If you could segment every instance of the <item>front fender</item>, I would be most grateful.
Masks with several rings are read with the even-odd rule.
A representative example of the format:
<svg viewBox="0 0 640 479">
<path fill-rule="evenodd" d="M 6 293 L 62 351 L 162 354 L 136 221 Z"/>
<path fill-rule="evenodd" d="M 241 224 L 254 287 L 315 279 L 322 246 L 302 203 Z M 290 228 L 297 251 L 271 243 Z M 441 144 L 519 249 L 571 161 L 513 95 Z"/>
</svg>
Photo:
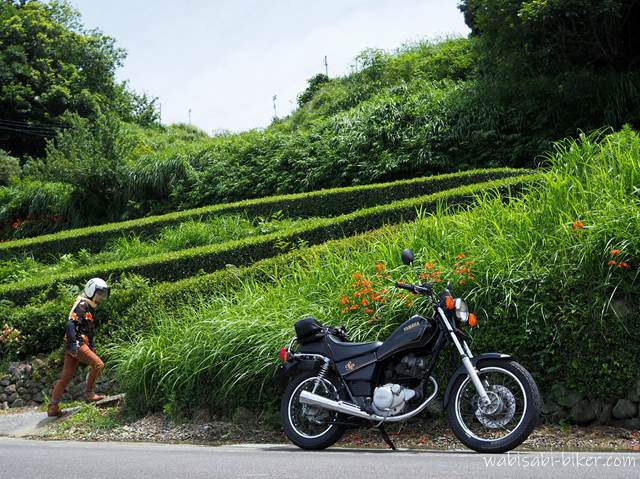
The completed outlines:
<svg viewBox="0 0 640 479">
<path fill-rule="evenodd" d="M 446 409 L 451 391 L 455 382 L 458 377 L 467 375 L 467 371 L 463 364 L 453 373 L 450 379 L 447 386 L 444 397 L 444 407 L 446 411 Z M 476 367 L 476 364 L 484 360 L 494 359 L 502 359 L 507 360 L 511 359 L 511 356 L 507 354 L 495 353 L 485 353 L 469 358 L 474 367 Z"/>
</svg>

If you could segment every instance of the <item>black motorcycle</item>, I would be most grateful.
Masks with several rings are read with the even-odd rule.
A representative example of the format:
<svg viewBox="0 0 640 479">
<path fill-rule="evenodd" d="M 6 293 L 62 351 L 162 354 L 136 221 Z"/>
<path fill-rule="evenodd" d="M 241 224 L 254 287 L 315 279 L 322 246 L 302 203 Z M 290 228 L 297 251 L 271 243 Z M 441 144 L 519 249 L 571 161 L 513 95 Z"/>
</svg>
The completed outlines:
<svg viewBox="0 0 640 479">
<path fill-rule="evenodd" d="M 431 298 L 434 313 L 431 319 L 416 314 L 403 323 L 383 342 L 354 343 L 348 340 L 344 329 L 323 326 L 309 315 L 295 324 L 296 336 L 279 354 L 282 363 L 278 366 L 274 378 L 283 391 L 281 413 L 284 431 L 292 442 L 303 449 L 324 449 L 338 441 L 347 428 L 365 425 L 377 427 L 390 448 L 396 449 L 384 428 L 384 424 L 405 421 L 419 414 L 438 394 L 438 385 L 432 374 L 436 361 L 445 343 L 452 343 L 460 355 L 462 364 L 452 375 L 444 393 L 444 407 L 449 425 L 458 439 L 468 447 L 478 452 L 497 453 L 508 451 L 522 443 L 530 434 L 538 421 L 540 400 L 538 388 L 531 374 L 507 354 L 487 353 L 473 356 L 461 328 L 462 323 L 474 323 L 476 319 L 462 298 L 454 298 L 450 284 L 438 296 L 430 284 L 395 283 L 396 287 Z M 414 254 L 409 248 L 402 252 L 402 263 L 412 266 Z"/>
</svg>

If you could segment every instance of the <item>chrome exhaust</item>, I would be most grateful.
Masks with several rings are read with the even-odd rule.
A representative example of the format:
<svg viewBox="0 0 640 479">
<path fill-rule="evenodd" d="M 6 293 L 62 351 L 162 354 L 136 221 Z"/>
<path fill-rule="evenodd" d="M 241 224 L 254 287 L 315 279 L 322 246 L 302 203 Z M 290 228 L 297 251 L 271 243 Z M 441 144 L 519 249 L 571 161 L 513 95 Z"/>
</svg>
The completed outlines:
<svg viewBox="0 0 640 479">
<path fill-rule="evenodd" d="M 300 402 L 325 409 L 331 410 L 365 419 L 370 419 L 371 415 L 356 405 L 342 401 L 335 401 L 308 391 L 302 391 L 300 395 Z"/>
<path fill-rule="evenodd" d="M 306 404 L 338 412 L 343 414 L 373 421 L 398 422 L 408 419 L 420 413 L 436 395 L 438 390 L 437 382 L 431 377 L 429 377 L 434 386 L 434 392 L 422 403 L 415 409 L 407 413 L 401 415 L 388 417 L 375 414 L 370 414 L 363 410 L 359 406 L 343 401 L 335 401 L 308 391 L 302 391 L 299 398 L 300 402 Z"/>
</svg>

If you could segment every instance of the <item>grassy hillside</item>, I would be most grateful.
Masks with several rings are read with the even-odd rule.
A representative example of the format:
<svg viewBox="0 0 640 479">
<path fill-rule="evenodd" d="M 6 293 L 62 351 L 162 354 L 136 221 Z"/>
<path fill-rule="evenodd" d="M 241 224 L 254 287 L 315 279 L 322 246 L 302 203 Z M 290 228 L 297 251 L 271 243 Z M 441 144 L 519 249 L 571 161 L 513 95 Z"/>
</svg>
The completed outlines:
<svg viewBox="0 0 640 479">
<path fill-rule="evenodd" d="M 454 215 L 427 215 L 413 222 L 374 232 L 363 238 L 343 240 L 337 248 L 329 244 L 308 250 L 289 265 L 281 265 L 268 283 L 251 278 L 238 280 L 242 286 L 221 294 L 207 294 L 185 306 L 172 304 L 156 310 L 149 329 L 130 342 L 114 344 L 109 352 L 120 381 L 142 410 L 174 402 L 186 407 L 202 402 L 212 407 L 239 404 L 255 405 L 258 400 L 275 401 L 269 382 L 278 350 L 293 334 L 292 324 L 304 314 L 313 314 L 329 324 L 346 324 L 353 340 L 371 340 L 383 337 L 404 318 L 419 309 L 421 303 L 391 289 L 383 274 L 399 280 L 405 273 L 397 268 L 401 248 L 412 247 L 424 268 L 423 277 L 438 283 L 453 279 L 456 293 L 467 297 L 479 316 L 480 327 L 472 333 L 474 351 L 508 351 L 530 369 L 545 391 L 557 382 L 594 397 L 619 397 L 639 372 L 636 359 L 640 351 L 637 324 L 640 299 L 638 292 L 639 223 L 640 136 L 628 129 L 602 138 L 586 137 L 558 144 L 552 159 L 552 170 L 544 175 L 544 182 L 522 198 L 507 203 L 488 198 L 472 210 Z M 361 289 L 364 280 L 373 292 L 366 306 L 353 296 Z"/>
<path fill-rule="evenodd" d="M 105 114 L 94 121 L 69 117 L 70 128 L 60 132 L 42 157 L 25 163 L 21 179 L 0 188 L 0 236 L 6 238 L 19 238 L 93 224 L 101 224 L 223 202 L 351 185 L 358 185 L 494 166 L 533 167 L 552 141 L 607 125 L 620 127 L 624 121 L 640 127 L 640 76 L 634 72 L 568 72 L 560 78 L 543 76 L 519 78 L 496 77 L 479 72 L 474 39 L 454 38 L 438 42 L 422 41 L 405 45 L 392 52 L 367 50 L 358 57 L 359 70 L 343 77 L 311 80 L 308 90 L 302 93 L 299 108 L 287 118 L 278 119 L 265 129 L 212 137 L 185 125 L 144 128 Z M 100 171 L 99 182 L 93 177 Z"/>
<path fill-rule="evenodd" d="M 20 256 L 0 263 L 4 281 L 0 286 L 0 320 L 13 327 L 20 337 L 13 346 L 0 354 L 13 356 L 52 350 L 58 348 L 68 306 L 88 278 L 98 276 L 107 279 L 114 289 L 114 295 L 97 313 L 96 318 L 102 324 L 111 324 L 105 335 L 120 336 L 119 329 L 131 330 L 120 318 L 134 302 L 140 309 L 139 298 L 144 298 L 142 309 L 151 308 L 147 314 L 154 317 L 153 306 L 163 304 L 169 294 L 182 303 L 189 303 L 191 292 L 200 290 L 199 283 L 203 282 L 208 293 L 225 291 L 237 279 L 236 270 L 265 258 L 274 258 L 273 264 L 281 264 L 281 257 L 287 250 L 304 251 L 306 246 L 353 235 L 389 224 L 397 224 L 429 211 L 455 211 L 470 205 L 481 195 L 505 196 L 518 194 L 525 185 L 537 180 L 538 174 L 522 175 L 526 171 L 504 169 L 449 175 L 355 188 L 326 190 L 301 196 L 268 198 L 253 203 L 253 209 L 283 205 L 288 212 L 309 213 L 325 206 L 326 213 L 342 210 L 352 212 L 320 218 L 286 219 L 280 211 L 268 221 L 224 215 L 212 215 L 221 209 L 212 206 L 209 216 L 200 211 L 204 219 L 196 222 L 197 214 L 186 211 L 172 216 L 126 223 L 130 228 L 147 227 L 156 232 L 155 222 L 166 226 L 155 239 L 122 236 L 94 253 L 82 250 L 76 254 L 66 253 L 51 263 L 41 263 L 23 254 L 33 244 L 40 245 L 43 252 L 49 244 L 68 248 L 73 236 L 96 236 L 95 244 L 101 244 L 100 235 L 114 230 L 122 234 L 128 230 L 118 225 L 68 231 L 49 236 L 6 243 L 8 251 L 13 243 L 20 245 Z M 167 283 L 159 288 L 164 293 L 148 298 L 147 293 L 161 282 Z M 383 203 L 369 208 L 364 205 L 379 202 Z"/>
</svg>

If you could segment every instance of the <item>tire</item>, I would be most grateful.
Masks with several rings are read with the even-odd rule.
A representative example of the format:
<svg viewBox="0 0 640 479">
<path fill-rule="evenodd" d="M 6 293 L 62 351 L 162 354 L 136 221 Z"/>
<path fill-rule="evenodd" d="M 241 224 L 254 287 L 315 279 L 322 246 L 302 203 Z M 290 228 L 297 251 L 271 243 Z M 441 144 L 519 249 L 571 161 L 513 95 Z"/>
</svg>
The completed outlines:
<svg viewBox="0 0 640 479">
<path fill-rule="evenodd" d="M 300 391 L 313 387 L 317 372 L 307 372 L 296 377 L 288 383 L 282 397 L 280 410 L 284 432 L 294 445 L 307 450 L 320 450 L 331 446 L 342 437 L 346 429 L 344 425 L 333 424 L 327 427 L 325 431 L 317 434 L 310 434 L 304 435 L 304 424 L 296 424 L 299 414 L 295 414 L 294 410 L 302 407 L 301 403 L 295 403 Z M 334 395 L 330 390 L 329 386 L 325 389 L 321 386 L 316 393 L 337 399 L 344 399 L 345 395 L 341 385 L 335 377 L 329 373 L 323 379 L 335 388 Z M 316 411 L 330 421 L 341 417 L 339 413 L 309 406 L 311 411 Z M 317 426 L 321 431 L 324 426 Z"/>
<path fill-rule="evenodd" d="M 517 423 L 513 429 L 503 437 L 496 439 L 483 438 L 474 433 L 462 419 L 463 414 L 462 409 L 463 396 L 475 390 L 468 375 L 463 375 L 456 379 L 446 409 L 448 422 L 456 437 L 466 446 L 473 450 L 483 453 L 501 453 L 511 450 L 521 444 L 531 433 L 538 422 L 540 405 L 540 396 L 537 385 L 529 372 L 517 362 L 508 360 L 485 360 L 477 364 L 481 379 L 491 373 L 506 374 L 506 379 L 513 380 L 513 389 L 518 389 L 517 394 L 522 395 L 522 399 L 515 398 L 514 391 L 507 387 L 512 394 L 516 410 L 519 402 L 524 403 Z M 477 421 L 481 430 L 498 430 L 500 426 L 495 424 L 508 416 L 509 410 L 503 416 L 497 415 L 482 415 L 476 408 L 473 416 Z M 492 427 L 487 427 L 482 421 L 489 422 L 495 420 Z M 503 398 L 505 389 L 500 389 Z M 473 411 L 473 407 L 469 407 L 466 411 Z M 503 405 L 508 408 L 509 400 Z M 472 418 L 467 422 L 475 422 Z M 514 411 L 513 417 L 517 416 Z"/>
</svg>

